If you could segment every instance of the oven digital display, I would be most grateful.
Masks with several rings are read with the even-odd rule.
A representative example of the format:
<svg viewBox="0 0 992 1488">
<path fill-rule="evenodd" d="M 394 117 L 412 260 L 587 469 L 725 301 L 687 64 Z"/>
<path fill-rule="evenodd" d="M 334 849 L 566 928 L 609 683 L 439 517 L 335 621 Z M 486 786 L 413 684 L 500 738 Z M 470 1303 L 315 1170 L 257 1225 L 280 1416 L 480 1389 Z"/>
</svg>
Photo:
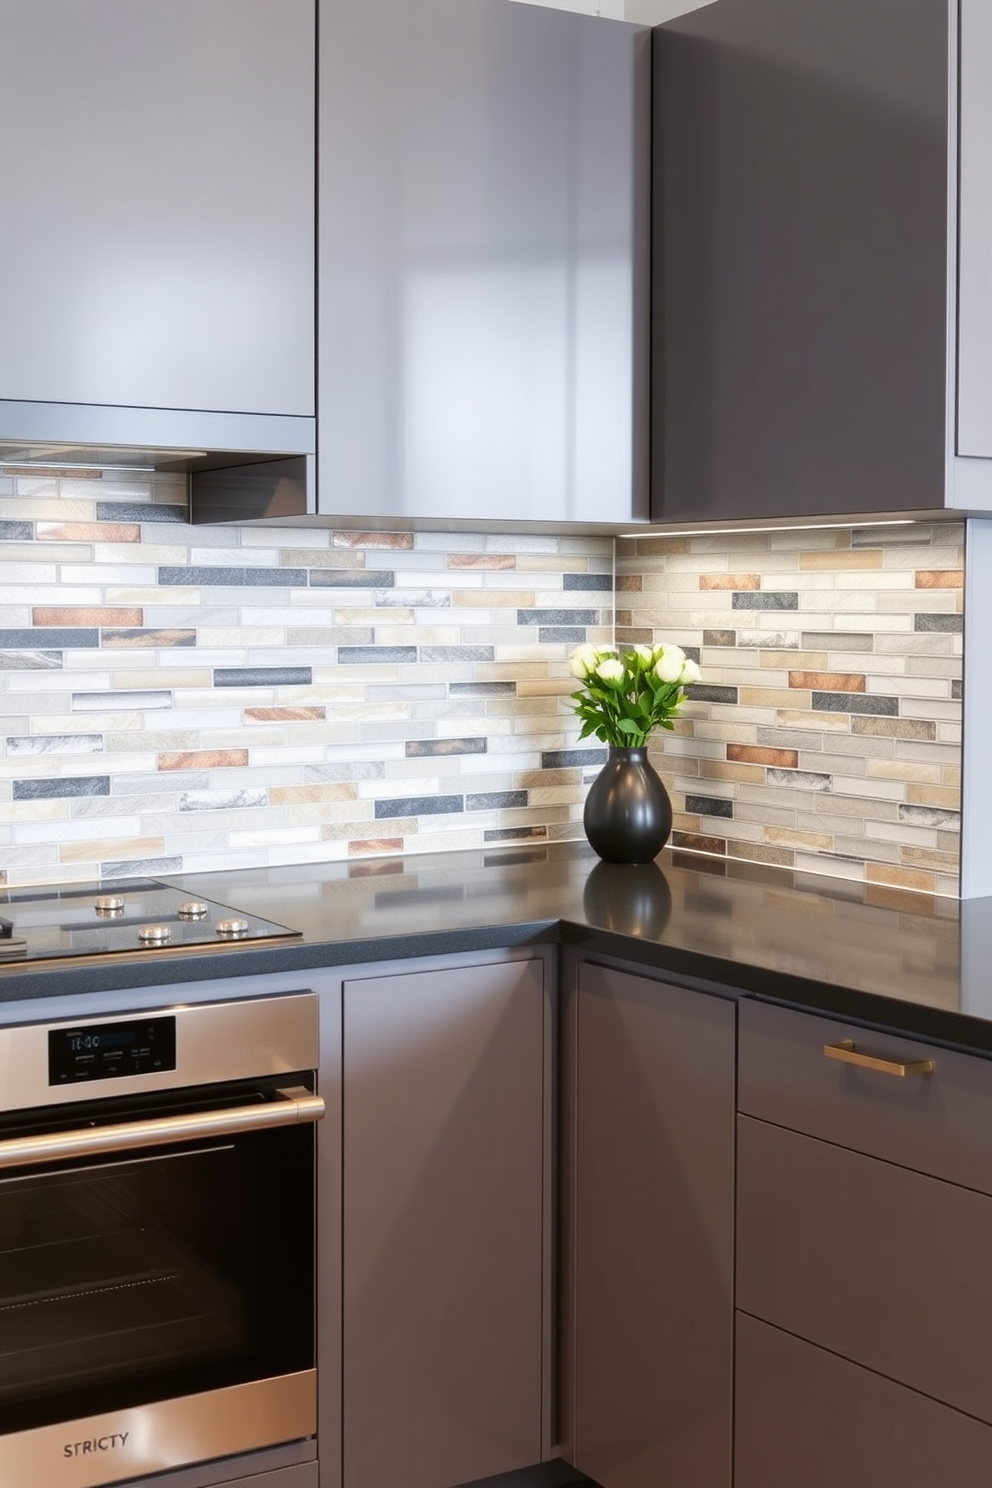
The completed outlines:
<svg viewBox="0 0 992 1488">
<path fill-rule="evenodd" d="M 77 1027 L 48 1029 L 49 1086 L 80 1083 L 176 1069 L 176 1020 L 174 1015 L 161 1016 L 125 1023 L 92 1024 Z"/>
</svg>

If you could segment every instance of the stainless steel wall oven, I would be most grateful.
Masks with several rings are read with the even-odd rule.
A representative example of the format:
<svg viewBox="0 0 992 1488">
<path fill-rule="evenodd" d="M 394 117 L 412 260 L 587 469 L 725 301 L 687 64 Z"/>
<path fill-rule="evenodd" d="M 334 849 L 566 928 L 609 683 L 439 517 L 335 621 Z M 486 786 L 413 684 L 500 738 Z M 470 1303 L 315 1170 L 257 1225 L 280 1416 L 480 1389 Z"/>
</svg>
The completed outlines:
<svg viewBox="0 0 992 1488">
<path fill-rule="evenodd" d="M 87 1488 L 309 1437 L 316 1433 L 314 1286 L 315 1124 L 324 1107 L 316 1092 L 317 997 L 308 993 L 0 1029 L 0 1485 Z"/>
</svg>

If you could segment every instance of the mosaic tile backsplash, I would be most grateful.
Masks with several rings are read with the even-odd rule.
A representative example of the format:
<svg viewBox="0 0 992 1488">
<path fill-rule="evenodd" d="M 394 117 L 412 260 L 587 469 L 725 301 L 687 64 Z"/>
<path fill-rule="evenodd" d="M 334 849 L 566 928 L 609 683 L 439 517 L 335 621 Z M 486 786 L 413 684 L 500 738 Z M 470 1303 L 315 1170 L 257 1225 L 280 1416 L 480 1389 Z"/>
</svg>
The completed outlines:
<svg viewBox="0 0 992 1488">
<path fill-rule="evenodd" d="M 618 543 L 616 627 L 620 643 L 675 639 L 702 663 L 703 677 L 673 734 L 663 734 L 652 757 L 671 792 L 676 813 L 672 845 L 902 889 L 957 895 L 960 840 L 964 530 L 960 524 L 641 538 Z"/>
<path fill-rule="evenodd" d="M 100 472 L 16 473 L 0 471 L 0 882 L 16 884 L 214 869 L 560 839 L 581 835 L 582 775 L 569 746 L 577 731 L 568 705 L 567 657 L 576 642 L 610 640 L 613 626 L 613 544 L 600 537 L 446 535 L 188 526 L 182 478 Z"/>
<path fill-rule="evenodd" d="M 338 859 L 363 872 L 377 856 L 580 838 L 583 796 L 606 751 L 578 742 L 566 658 L 583 641 L 675 639 L 702 662 L 704 678 L 673 734 L 663 734 L 653 755 L 676 805 L 675 845 L 909 889 L 958 892 L 963 535 L 960 525 L 617 541 L 597 536 L 367 533 L 322 529 L 189 527 L 182 478 L 114 471 L 0 471 L 0 882 L 14 885 Z"/>
</svg>

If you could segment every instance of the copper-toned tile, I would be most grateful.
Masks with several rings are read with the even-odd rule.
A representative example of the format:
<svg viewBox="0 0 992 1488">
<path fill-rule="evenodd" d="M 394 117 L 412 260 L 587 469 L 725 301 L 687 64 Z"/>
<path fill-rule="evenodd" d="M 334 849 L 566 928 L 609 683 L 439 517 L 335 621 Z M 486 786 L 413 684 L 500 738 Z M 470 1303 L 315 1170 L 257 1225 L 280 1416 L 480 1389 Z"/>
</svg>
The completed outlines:
<svg viewBox="0 0 992 1488">
<path fill-rule="evenodd" d="M 794 688 L 833 692 L 849 692 L 864 693 L 866 689 L 866 678 L 864 674 L 851 674 L 835 672 L 798 670 L 789 672 L 789 687 Z"/>
<path fill-rule="evenodd" d="M 36 538 L 40 541 L 59 541 L 110 544 L 139 543 L 141 539 L 141 528 L 139 524 L 38 521 L 36 525 Z"/>
<path fill-rule="evenodd" d="M 737 646 L 737 630 L 723 629 L 703 630 L 702 645 L 725 648 L 732 648 Z"/>
<path fill-rule="evenodd" d="M 265 722 L 288 721 L 323 721 L 326 717 L 326 709 L 321 706 L 274 706 L 272 707 L 259 707 L 244 709 L 244 718 L 249 721 Z"/>
<path fill-rule="evenodd" d="M 784 768 L 798 768 L 799 756 L 796 750 L 732 744 L 727 744 L 727 759 L 732 762 Z"/>
<path fill-rule="evenodd" d="M 762 785 L 765 783 L 765 767 L 748 764 L 740 764 L 704 758 L 699 761 L 699 775 L 705 779 L 722 780 Z"/>
<path fill-rule="evenodd" d="M 618 645 L 625 646 L 640 644 L 650 645 L 654 643 L 654 634 L 651 628 L 622 627 L 618 625 L 616 629 L 616 640 Z"/>
<path fill-rule="evenodd" d="M 704 835 L 694 833 L 674 831 L 670 839 L 672 847 L 712 854 L 725 854 L 727 850 L 727 843 L 725 839 L 714 836 Z"/>
<path fill-rule="evenodd" d="M 382 532 L 334 530 L 331 535 L 331 546 L 337 548 L 373 548 L 399 550 L 412 550 L 414 546 L 414 534 L 409 532 Z"/>
<path fill-rule="evenodd" d="M 703 574 L 699 576 L 699 590 L 757 590 L 761 588 L 761 575 L 756 573 L 717 573 Z"/>
<path fill-rule="evenodd" d="M 140 626 L 144 623 L 142 608 L 65 606 L 39 606 L 32 609 L 32 623 L 36 626 Z"/>
<path fill-rule="evenodd" d="M 353 863 L 348 866 L 348 878 L 356 878 L 393 876 L 404 873 L 408 868 L 403 860 L 393 857 L 376 861 Z M 349 854 L 371 854 L 401 852 L 403 847 L 403 838 L 352 841 L 348 846 Z"/>
<path fill-rule="evenodd" d="M 919 589 L 928 589 L 963 588 L 964 582 L 964 569 L 951 569 L 949 570 L 917 570 L 915 574 L 915 587 Z"/>
<path fill-rule="evenodd" d="M 634 574 L 617 574 L 615 587 L 617 592 L 641 592 L 643 588 L 643 576 L 640 574 Z"/>
<path fill-rule="evenodd" d="M 517 563 L 516 556 L 511 554 L 475 553 L 454 552 L 446 555 L 446 567 L 450 569 L 473 569 L 503 571 L 516 569 Z"/>
<path fill-rule="evenodd" d="M 249 762 L 249 753 L 247 749 L 227 749 L 225 750 L 206 750 L 162 753 L 158 756 L 157 767 L 159 771 L 177 771 L 220 768 L 233 768 L 246 767 Z"/>
</svg>

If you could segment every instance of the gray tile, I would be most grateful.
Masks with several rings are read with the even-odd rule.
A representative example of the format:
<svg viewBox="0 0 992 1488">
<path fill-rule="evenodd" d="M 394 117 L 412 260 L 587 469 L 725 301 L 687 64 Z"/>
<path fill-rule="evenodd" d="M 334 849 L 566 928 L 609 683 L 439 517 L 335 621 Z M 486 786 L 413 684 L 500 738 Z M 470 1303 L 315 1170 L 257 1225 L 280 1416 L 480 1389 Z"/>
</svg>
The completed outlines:
<svg viewBox="0 0 992 1488">
<path fill-rule="evenodd" d="M 95 515 L 98 522 L 164 523 L 189 525 L 189 515 L 187 506 L 161 503 L 126 501 L 104 501 L 95 502 Z"/>
<path fill-rule="evenodd" d="M 730 799 L 687 794 L 685 801 L 685 809 L 687 813 L 697 814 L 731 819 L 734 815 L 734 802 Z"/>
<path fill-rule="evenodd" d="M 110 792 L 109 776 L 79 776 L 51 779 L 36 779 L 16 780 L 12 782 L 14 801 L 24 801 L 50 799 L 62 799 L 80 796 L 108 796 Z"/>
<path fill-rule="evenodd" d="M 490 662 L 495 659 L 495 647 L 487 645 L 425 645 L 419 647 L 419 660 L 428 663 L 447 663 Z"/>
<path fill-rule="evenodd" d="M 487 753 L 487 739 L 483 737 L 463 738 L 443 737 L 443 738 L 423 740 L 408 740 L 405 745 L 405 754 L 407 758 L 423 758 L 444 757 L 469 754 L 476 755 Z"/>
<path fill-rule="evenodd" d="M 566 573 L 563 577 L 563 592 L 604 592 L 612 594 L 613 588 L 613 580 L 611 575 L 607 573 L 598 574 L 590 573 Z"/>
<path fill-rule="evenodd" d="M 724 703 L 737 704 L 739 699 L 737 686 L 725 686 L 697 683 L 690 686 L 688 690 L 688 696 L 691 701 L 698 702 Z"/>
<path fill-rule="evenodd" d="M 394 797 L 377 800 L 375 804 L 375 820 L 385 820 L 406 817 L 414 817 L 445 814 L 458 814 L 464 812 L 464 797 L 460 795 L 435 795 L 415 797 Z"/>
<path fill-rule="evenodd" d="M 96 649 L 99 644 L 99 631 L 92 628 L 75 627 L 55 628 L 33 627 L 24 629 L 0 629 L 0 649 L 27 649 L 33 651 L 57 648 L 64 649 Z"/>
<path fill-rule="evenodd" d="M 528 792 L 524 790 L 509 790 L 504 791 L 470 794 L 466 795 L 466 811 L 481 811 L 524 808 L 528 805 Z"/>
<path fill-rule="evenodd" d="M 13 542 L 23 542 L 32 540 L 34 533 L 33 523 L 28 521 L 8 521 L 0 521 L 0 542 L 6 541 Z"/>
<path fill-rule="evenodd" d="M 964 632 L 964 618 L 962 614 L 946 614 L 923 612 L 914 615 L 914 631 L 919 633 L 930 632 L 959 634 Z"/>
<path fill-rule="evenodd" d="M 600 623 L 600 611 L 596 609 L 517 609 L 517 623 L 522 626 L 534 625 L 548 627 L 564 626 L 569 627 L 585 627 L 594 626 Z"/>
<path fill-rule="evenodd" d="M 732 609 L 737 610 L 798 610 L 798 593 L 789 591 L 734 591 L 732 597 Z"/>
<path fill-rule="evenodd" d="M 812 696 L 812 710 L 822 712 L 894 716 L 898 714 L 898 698 L 894 696 L 875 695 L 840 692 L 821 692 L 813 691 Z"/>
<path fill-rule="evenodd" d="M 232 668 L 213 668 L 213 685 L 219 688 L 231 687 L 308 686 L 312 684 L 312 667 L 236 667 Z"/>
<path fill-rule="evenodd" d="M 181 566 L 166 565 L 157 568 L 158 582 L 161 586 L 219 586 L 245 588 L 273 587 L 280 588 L 307 588 L 308 570 L 293 568 L 214 566 L 195 565 Z"/>
<path fill-rule="evenodd" d="M 47 671 L 63 669 L 63 652 L 56 650 L 44 650 L 24 649 L 26 650 L 10 651 L 0 650 L 0 671 L 24 671 L 28 670 Z"/>
<path fill-rule="evenodd" d="M 357 665 L 400 664 L 417 662 L 417 646 L 341 646 L 338 651 L 338 662 L 344 665 Z"/>
<path fill-rule="evenodd" d="M 580 627 L 540 627 L 538 633 L 539 644 L 546 645 L 567 645 L 571 646 L 583 644 L 587 637 L 587 629 Z"/>
<path fill-rule="evenodd" d="M 601 765 L 607 761 L 608 753 L 605 746 L 545 751 L 541 751 L 541 769 L 555 769 Z"/>
<path fill-rule="evenodd" d="M 153 858 L 142 858 L 126 860 L 109 860 L 100 864 L 100 875 L 105 878 L 125 878 L 139 876 L 156 876 L 183 872 L 184 861 L 181 855 Z"/>
<path fill-rule="evenodd" d="M 512 681 L 502 682 L 464 682 L 448 684 L 448 693 L 452 697 L 516 696 L 517 683 Z"/>
</svg>

